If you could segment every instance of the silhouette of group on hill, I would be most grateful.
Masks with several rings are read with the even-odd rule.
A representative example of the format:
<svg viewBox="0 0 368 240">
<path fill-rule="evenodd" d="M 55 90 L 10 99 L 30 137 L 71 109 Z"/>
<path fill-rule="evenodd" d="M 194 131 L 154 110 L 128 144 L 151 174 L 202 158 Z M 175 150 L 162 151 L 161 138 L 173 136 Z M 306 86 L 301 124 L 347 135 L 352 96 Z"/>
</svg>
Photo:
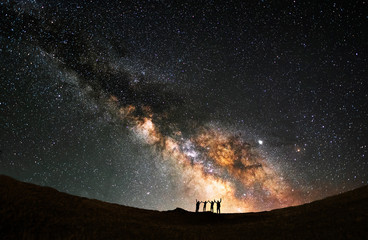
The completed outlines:
<svg viewBox="0 0 368 240">
<path fill-rule="evenodd" d="M 211 201 L 207 200 L 209 201 L 198 201 L 196 198 L 196 212 L 199 212 L 200 204 L 201 203 L 203 203 L 203 212 L 206 212 L 206 207 L 208 202 L 210 205 L 210 212 L 214 212 L 214 205 L 216 202 L 216 208 L 217 206 L 216 213 L 220 213 L 222 199 L 221 199 L 218 201 L 215 200 Z"/>
</svg>

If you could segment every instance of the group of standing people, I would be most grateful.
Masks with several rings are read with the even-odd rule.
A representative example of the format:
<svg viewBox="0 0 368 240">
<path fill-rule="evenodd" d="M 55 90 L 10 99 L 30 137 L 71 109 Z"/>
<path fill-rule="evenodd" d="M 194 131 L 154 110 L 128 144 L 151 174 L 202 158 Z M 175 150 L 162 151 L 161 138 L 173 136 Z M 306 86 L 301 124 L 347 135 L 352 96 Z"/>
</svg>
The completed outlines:
<svg viewBox="0 0 368 240">
<path fill-rule="evenodd" d="M 221 199 L 218 201 L 215 200 L 211 201 L 207 200 L 209 201 L 198 201 L 196 198 L 196 212 L 199 212 L 200 203 L 203 203 L 203 212 L 206 212 L 206 207 L 208 202 L 210 205 L 210 212 L 214 212 L 214 205 L 216 202 L 217 208 L 216 213 L 220 213 L 220 211 L 222 199 Z"/>
</svg>

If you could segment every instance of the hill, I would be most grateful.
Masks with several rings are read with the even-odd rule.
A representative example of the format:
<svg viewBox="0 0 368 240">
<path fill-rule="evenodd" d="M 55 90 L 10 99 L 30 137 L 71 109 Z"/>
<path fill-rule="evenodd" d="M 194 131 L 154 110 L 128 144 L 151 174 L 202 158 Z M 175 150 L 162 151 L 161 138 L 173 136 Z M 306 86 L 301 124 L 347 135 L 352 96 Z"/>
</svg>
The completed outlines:
<svg viewBox="0 0 368 240">
<path fill-rule="evenodd" d="M 304 205 L 266 212 L 237 214 L 229 214 L 195 213 L 179 209 L 163 212 L 133 208 L 75 196 L 60 192 L 52 188 L 21 182 L 1 174 L 0 179 L 0 236 L 4 239 L 240 239 L 367 239 L 368 233 L 368 186 Z"/>
</svg>

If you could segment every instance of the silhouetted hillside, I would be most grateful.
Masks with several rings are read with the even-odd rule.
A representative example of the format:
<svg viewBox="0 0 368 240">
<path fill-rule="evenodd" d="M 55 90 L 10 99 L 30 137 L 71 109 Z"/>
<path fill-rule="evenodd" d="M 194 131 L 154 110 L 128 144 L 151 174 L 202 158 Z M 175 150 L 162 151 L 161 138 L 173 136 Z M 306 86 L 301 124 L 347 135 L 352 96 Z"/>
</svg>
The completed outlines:
<svg viewBox="0 0 368 240">
<path fill-rule="evenodd" d="M 322 200 L 300 206 L 276 210 L 268 212 L 237 214 L 225 214 L 199 213 L 189 212 L 179 208 L 171 211 L 163 212 L 140 209 L 69 195 L 48 187 L 42 187 L 32 184 L 20 182 L 9 177 L 1 175 L 0 180 L 0 236 L 4 239 L 161 239 L 320 239 L 367 239 L 368 233 L 368 186 Z"/>
</svg>

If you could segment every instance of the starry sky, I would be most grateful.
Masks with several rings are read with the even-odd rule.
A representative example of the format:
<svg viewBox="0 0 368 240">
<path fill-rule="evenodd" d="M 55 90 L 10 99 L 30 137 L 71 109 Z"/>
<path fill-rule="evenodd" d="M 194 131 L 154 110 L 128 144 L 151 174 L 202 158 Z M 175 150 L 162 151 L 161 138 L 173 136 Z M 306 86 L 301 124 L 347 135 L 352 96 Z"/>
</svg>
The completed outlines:
<svg viewBox="0 0 368 240">
<path fill-rule="evenodd" d="M 261 211 L 301 204 L 350 190 L 368 184 L 368 152 L 367 14 L 365 1 L 348 1 L 344 4 L 326 0 L 320 3 L 304 1 L 224 1 L 220 3 L 212 1 L 87 1 L 5 0 L 0 2 L 0 107 L 1 113 L 0 172 L 20 180 L 53 187 L 67 193 L 146 209 L 167 210 L 180 207 L 193 212 L 196 200 L 223 199 L 222 208 L 224 212 Z"/>
</svg>

